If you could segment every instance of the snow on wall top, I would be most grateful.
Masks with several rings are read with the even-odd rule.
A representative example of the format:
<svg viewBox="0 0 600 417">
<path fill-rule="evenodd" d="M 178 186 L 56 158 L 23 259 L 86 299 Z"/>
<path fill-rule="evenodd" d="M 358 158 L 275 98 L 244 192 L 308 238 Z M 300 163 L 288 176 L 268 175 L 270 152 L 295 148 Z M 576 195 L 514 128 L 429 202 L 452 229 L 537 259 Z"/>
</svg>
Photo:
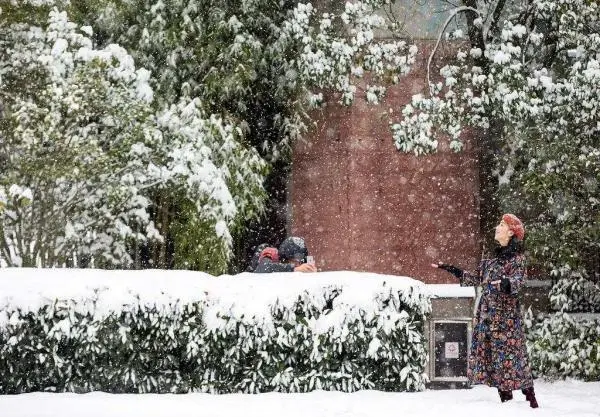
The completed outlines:
<svg viewBox="0 0 600 417">
<path fill-rule="evenodd" d="M 206 319 L 212 321 L 225 312 L 230 316 L 264 319 L 270 316 L 270 307 L 277 303 L 288 306 L 293 304 L 301 294 L 315 295 L 315 299 L 322 298 L 323 288 L 342 288 L 341 294 L 334 300 L 334 309 L 340 312 L 352 309 L 374 310 L 379 295 L 396 291 L 403 294 L 403 301 L 424 311 L 429 309 L 428 296 L 457 297 L 472 296 L 473 288 L 461 288 L 457 285 L 427 285 L 408 277 L 349 271 L 324 272 L 312 274 L 290 273 L 224 275 L 217 277 L 201 272 L 174 270 L 121 270 L 2 268 L 0 272 L 0 311 L 18 309 L 26 311 L 34 311 L 56 299 L 69 300 L 89 299 L 97 296 L 94 315 L 102 315 L 121 310 L 128 305 L 144 304 L 164 307 L 176 300 L 183 304 L 198 301 L 207 302 Z M 0 313 L 0 325 L 9 319 L 8 315 Z"/>
</svg>

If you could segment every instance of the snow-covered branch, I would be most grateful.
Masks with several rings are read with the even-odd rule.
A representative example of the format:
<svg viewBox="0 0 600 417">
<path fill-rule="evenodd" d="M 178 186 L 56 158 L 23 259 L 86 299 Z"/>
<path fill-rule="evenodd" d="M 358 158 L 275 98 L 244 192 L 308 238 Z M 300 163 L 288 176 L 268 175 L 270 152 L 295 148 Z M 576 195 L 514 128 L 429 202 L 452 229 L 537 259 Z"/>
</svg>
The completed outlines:
<svg viewBox="0 0 600 417">
<path fill-rule="evenodd" d="M 151 219 L 152 192 L 160 188 L 194 202 L 196 217 L 207 224 L 205 239 L 221 249 L 225 259 L 231 254 L 231 228 L 238 213 L 257 212 L 261 202 L 264 162 L 254 150 L 245 148 L 234 126 L 218 117 L 204 112 L 200 100 L 184 99 L 167 111 L 155 113 L 149 71 L 135 67 L 133 59 L 122 47 L 112 43 L 101 49 L 93 48 L 91 28 L 78 28 L 65 13 L 54 9 L 36 27 L 19 21 L 0 29 L 0 57 L 6 68 L 0 93 L 7 110 L 0 132 L 10 158 L 4 173 L 21 186 L 31 188 L 34 200 L 32 206 L 22 207 L 15 203 L 2 212 L 2 236 L 6 244 L 1 256 L 8 264 L 63 265 L 77 255 L 90 256 L 100 263 L 126 266 L 131 263 L 130 242 L 162 239 Z M 10 15 L 21 16 L 18 4 Z M 36 83 L 23 83 L 23 79 L 33 79 Z"/>
<path fill-rule="evenodd" d="M 432 51 L 429 56 L 427 66 L 427 80 L 430 92 L 430 95 L 434 96 L 434 92 L 432 86 L 430 74 L 431 68 L 431 64 L 444 34 L 448 26 L 453 19 L 455 19 L 458 14 L 467 11 L 471 11 L 481 15 L 480 11 L 472 7 L 465 6 L 461 6 L 452 10 L 444 23 L 441 28 L 437 39 L 434 47 Z"/>
</svg>

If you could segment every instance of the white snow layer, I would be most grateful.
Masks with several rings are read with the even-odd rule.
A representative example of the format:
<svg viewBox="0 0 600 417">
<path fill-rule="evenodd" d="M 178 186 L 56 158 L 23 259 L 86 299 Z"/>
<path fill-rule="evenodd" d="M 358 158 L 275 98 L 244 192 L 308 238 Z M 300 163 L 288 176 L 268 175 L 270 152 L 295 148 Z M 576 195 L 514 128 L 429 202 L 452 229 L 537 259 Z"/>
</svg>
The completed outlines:
<svg viewBox="0 0 600 417">
<path fill-rule="evenodd" d="M 10 310 L 35 311 L 43 305 L 52 303 L 55 299 L 81 301 L 98 297 L 92 313 L 98 318 L 113 312 L 123 311 L 124 306 L 139 304 L 154 305 L 161 308 L 176 300 L 183 304 L 198 301 L 207 302 L 205 319 L 209 327 L 219 326 L 218 313 L 226 311 L 228 315 L 252 321 L 270 321 L 271 307 L 276 303 L 283 306 L 292 306 L 299 296 L 307 293 L 322 298 L 323 288 L 342 288 L 342 293 L 334 300 L 334 305 L 345 305 L 344 312 L 348 307 L 372 311 L 378 295 L 391 290 L 413 294 L 406 297 L 409 304 L 425 302 L 421 295 L 452 297 L 473 297 L 473 288 L 462 288 L 457 285 L 427 285 L 408 277 L 346 271 L 324 272 L 311 274 L 289 273 L 224 275 L 215 277 L 206 273 L 180 270 L 117 270 L 71 269 L 4 268 L 0 272 L 0 327 L 7 323 Z M 92 303 L 76 303 L 76 308 L 91 309 Z"/>
<path fill-rule="evenodd" d="M 205 273 L 192 271 L 63 269 L 5 268 L 0 271 L 0 311 L 18 308 L 24 311 L 34 310 L 57 299 L 83 300 L 98 297 L 94 314 L 100 316 L 116 311 L 121 311 L 124 305 L 136 305 L 138 296 L 140 303 L 162 307 L 176 300 L 185 303 L 208 300 L 210 305 L 219 304 L 221 308 L 234 310 L 237 314 L 262 318 L 270 315 L 270 308 L 276 301 L 281 305 L 291 305 L 303 293 L 321 293 L 324 287 L 343 287 L 342 293 L 335 302 L 362 307 L 371 306 L 376 295 L 387 287 L 402 292 L 412 289 L 415 294 L 428 294 L 424 284 L 416 280 L 406 277 L 344 271 L 311 274 L 295 273 L 256 274 L 243 273 L 235 276 L 225 275 L 215 277 Z M 8 318 L 0 316 L 0 325 Z"/>
<path fill-rule="evenodd" d="M 116 395 L 97 392 L 86 394 L 62 394 L 40 393 L 0 396 L 1 417 L 170 417 L 174 416 L 199 417 L 385 417 L 389 416 L 444 417 L 482 416 L 489 417 L 524 416 L 549 417 L 598 417 L 600 413 L 600 382 L 563 381 L 552 383 L 536 381 L 535 389 L 540 405 L 539 409 L 531 409 L 520 392 L 514 392 L 514 400 L 501 404 L 495 389 L 479 386 L 470 389 L 450 390 L 432 390 L 414 393 L 391 393 L 376 391 L 361 391 L 350 394 L 338 392 L 315 391 L 307 394 L 292 394 L 270 393 L 252 395 L 244 394 L 211 395 L 207 394 L 124 394 Z"/>
</svg>

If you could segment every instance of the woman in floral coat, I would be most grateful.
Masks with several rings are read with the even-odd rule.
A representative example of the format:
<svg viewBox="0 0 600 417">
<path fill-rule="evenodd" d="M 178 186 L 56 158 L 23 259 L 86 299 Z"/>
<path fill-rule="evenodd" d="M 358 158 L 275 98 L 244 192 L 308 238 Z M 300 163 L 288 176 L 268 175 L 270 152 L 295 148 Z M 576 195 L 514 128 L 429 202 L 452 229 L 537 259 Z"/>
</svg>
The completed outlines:
<svg viewBox="0 0 600 417">
<path fill-rule="evenodd" d="M 529 365 L 525 342 L 525 338 L 518 294 L 525 278 L 525 258 L 523 254 L 522 243 L 524 236 L 524 228 L 522 222 L 513 214 L 504 214 L 495 232 L 495 239 L 500 245 L 493 259 L 482 259 L 476 272 L 472 273 L 447 264 L 439 263 L 432 266 L 446 270 L 460 279 L 461 286 L 481 286 L 483 291 L 478 306 L 474 322 L 471 350 L 469 360 L 468 378 L 474 384 L 484 384 L 497 388 L 502 402 L 513 399 L 512 391 L 520 388 L 533 409 L 538 407 L 534 392 L 532 376 Z"/>
</svg>

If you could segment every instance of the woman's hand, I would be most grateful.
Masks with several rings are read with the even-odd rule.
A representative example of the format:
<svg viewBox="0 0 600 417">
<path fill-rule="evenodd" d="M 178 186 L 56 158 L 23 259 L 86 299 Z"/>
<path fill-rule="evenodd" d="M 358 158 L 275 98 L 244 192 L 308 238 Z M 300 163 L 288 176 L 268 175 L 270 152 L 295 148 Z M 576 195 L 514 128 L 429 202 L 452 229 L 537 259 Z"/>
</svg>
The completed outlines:
<svg viewBox="0 0 600 417">
<path fill-rule="evenodd" d="M 306 263 L 296 266 L 294 269 L 295 272 L 317 272 L 316 266 L 313 264 Z"/>
<path fill-rule="evenodd" d="M 438 264 L 431 264 L 432 267 L 442 269 L 450 273 L 460 279 L 463 275 L 463 270 L 459 268 L 449 264 L 445 264 L 441 262 L 436 263 Z"/>
<path fill-rule="evenodd" d="M 511 292 L 511 286 L 510 282 L 507 278 L 503 278 L 499 280 L 490 281 L 489 284 L 493 286 L 495 290 L 506 294 L 510 294 Z"/>
</svg>

